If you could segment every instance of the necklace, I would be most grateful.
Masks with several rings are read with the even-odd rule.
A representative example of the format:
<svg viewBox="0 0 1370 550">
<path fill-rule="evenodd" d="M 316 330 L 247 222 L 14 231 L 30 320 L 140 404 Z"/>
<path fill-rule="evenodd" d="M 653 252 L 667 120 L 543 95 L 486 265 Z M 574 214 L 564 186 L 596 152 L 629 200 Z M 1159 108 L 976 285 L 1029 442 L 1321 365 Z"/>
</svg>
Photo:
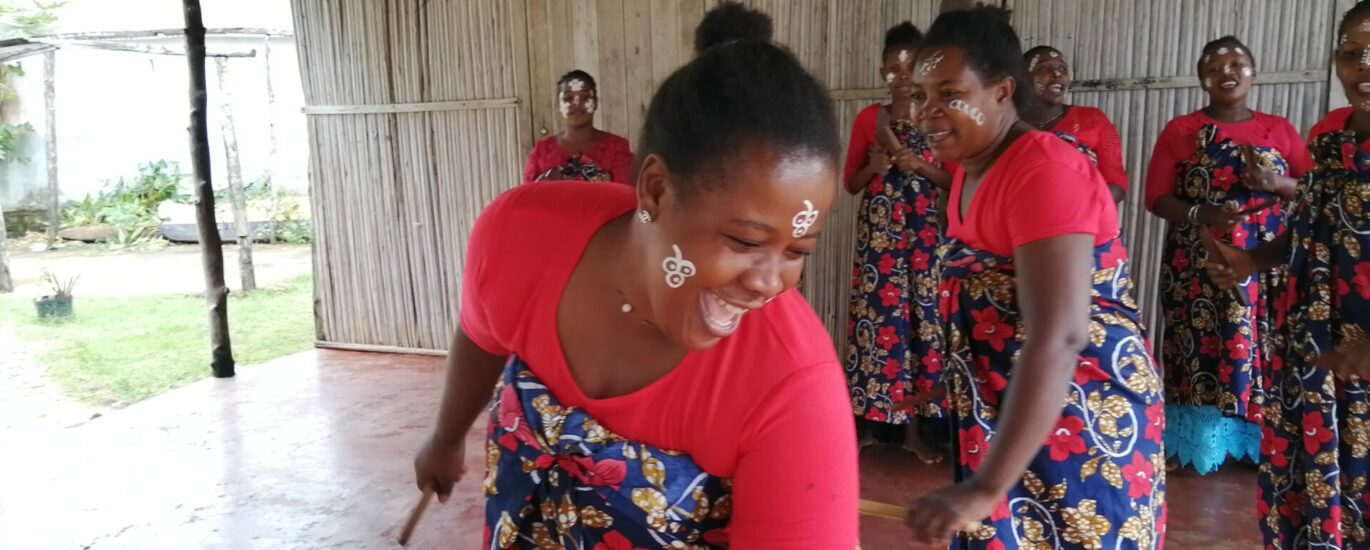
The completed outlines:
<svg viewBox="0 0 1370 550">
<path fill-rule="evenodd" d="M 1019 117 L 1031 125 L 1040 130 L 1044 130 L 1052 125 L 1064 117 L 1069 108 L 1063 107 L 1060 113 L 1046 120 L 1040 122 L 1031 120 L 1024 117 Z"/>
</svg>

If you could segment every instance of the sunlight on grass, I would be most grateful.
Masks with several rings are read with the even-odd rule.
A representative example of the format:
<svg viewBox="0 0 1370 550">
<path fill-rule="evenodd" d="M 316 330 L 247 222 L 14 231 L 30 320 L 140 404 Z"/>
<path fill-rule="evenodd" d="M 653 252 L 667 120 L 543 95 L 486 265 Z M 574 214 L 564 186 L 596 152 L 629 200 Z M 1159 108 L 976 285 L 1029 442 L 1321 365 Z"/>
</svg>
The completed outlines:
<svg viewBox="0 0 1370 550">
<path fill-rule="evenodd" d="M 176 295 L 127 297 L 83 297 L 78 294 L 75 299 L 75 317 L 62 323 L 38 320 L 31 302 L 15 298 L 0 298 L 0 318 L 17 328 L 20 338 L 43 343 L 49 349 L 41 358 L 53 377 L 67 393 L 87 403 L 136 402 L 210 375 L 209 358 L 208 314 L 204 300 L 198 296 Z M 305 276 L 273 288 L 260 290 L 247 295 L 231 295 L 229 302 L 229 322 L 233 352 L 237 365 L 258 363 L 311 348 L 314 337 L 311 277 Z"/>
</svg>

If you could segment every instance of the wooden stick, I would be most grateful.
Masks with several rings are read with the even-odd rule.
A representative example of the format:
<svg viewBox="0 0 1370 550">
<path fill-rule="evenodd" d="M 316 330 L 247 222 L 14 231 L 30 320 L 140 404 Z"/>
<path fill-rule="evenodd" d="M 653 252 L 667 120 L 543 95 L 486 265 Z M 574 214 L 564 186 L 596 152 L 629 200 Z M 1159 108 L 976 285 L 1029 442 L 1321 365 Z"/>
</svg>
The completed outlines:
<svg viewBox="0 0 1370 550">
<path fill-rule="evenodd" d="M 430 486 L 425 488 L 421 497 L 412 510 L 403 528 L 398 540 L 398 543 L 403 546 L 407 544 L 418 522 L 432 498 L 434 494 L 434 489 Z"/>
<path fill-rule="evenodd" d="M 211 178 L 207 115 L 207 102 L 205 60 L 205 37 L 199 0 L 183 0 L 186 28 L 185 34 L 190 83 L 189 90 L 190 114 L 189 136 L 195 191 L 197 199 L 196 216 L 206 288 L 205 295 L 209 314 L 211 346 L 211 369 L 216 378 L 234 377 L 235 363 L 232 355 L 227 312 L 228 290 L 224 282 L 222 247 L 215 219 L 213 190 Z"/>
<path fill-rule="evenodd" d="M 902 507 L 891 504 L 871 500 L 861 499 L 859 505 L 859 510 L 861 515 L 889 519 L 902 522 L 905 518 L 905 511 Z"/>
</svg>

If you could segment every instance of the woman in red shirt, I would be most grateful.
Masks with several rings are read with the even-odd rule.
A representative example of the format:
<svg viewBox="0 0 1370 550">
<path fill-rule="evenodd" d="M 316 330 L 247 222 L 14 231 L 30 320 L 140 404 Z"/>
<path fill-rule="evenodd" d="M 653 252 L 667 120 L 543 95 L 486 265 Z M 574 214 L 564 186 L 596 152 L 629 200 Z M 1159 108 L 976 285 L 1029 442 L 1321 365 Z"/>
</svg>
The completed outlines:
<svg viewBox="0 0 1370 550">
<path fill-rule="evenodd" d="M 1094 107 L 1065 104 L 1065 97 L 1073 83 L 1071 71 L 1064 57 L 1056 48 L 1043 45 L 1028 50 L 1024 55 L 1024 61 L 1027 65 L 1027 77 L 1031 79 L 1032 93 L 1027 106 L 1021 114 L 1022 119 L 1038 129 L 1071 137 L 1094 153 L 1098 168 L 1109 186 L 1110 192 L 1115 202 L 1121 201 L 1126 195 L 1128 179 L 1124 168 L 1119 134 L 1104 112 Z"/>
<path fill-rule="evenodd" d="M 1273 302 L 1275 322 L 1274 347 L 1268 376 L 1259 483 L 1258 520 L 1268 549 L 1321 548 L 1355 550 L 1370 548 L 1370 520 L 1364 512 L 1370 499 L 1370 390 L 1365 382 L 1370 376 L 1370 252 L 1370 1 L 1362 1 L 1345 14 L 1338 29 L 1339 43 L 1333 57 L 1336 75 L 1351 106 L 1333 111 L 1310 131 L 1310 148 L 1314 161 L 1302 193 L 1289 210 L 1288 230 L 1270 242 L 1246 252 L 1206 239 L 1224 259 L 1207 263 L 1215 282 L 1228 289 L 1260 270 L 1285 267 L 1288 281 L 1278 287 Z"/>
<path fill-rule="evenodd" d="M 943 247 L 941 308 L 947 324 L 946 384 L 957 437 L 956 485 L 921 496 L 909 503 L 907 521 L 916 539 L 929 543 L 956 533 L 953 549 L 1084 548 L 1158 548 L 1164 531 L 1164 479 L 1161 431 L 1163 411 L 1160 383 L 1133 298 L 1128 256 L 1118 239 L 1116 206 L 1097 168 L 1067 142 L 1020 121 L 1017 108 L 1027 97 L 1018 37 L 1000 8 L 985 7 L 942 13 L 928 32 L 916 62 L 914 102 L 919 128 L 940 160 L 956 162 L 948 207 L 948 243 Z"/>
<path fill-rule="evenodd" d="M 912 61 L 922 34 L 907 20 L 887 30 L 880 69 L 892 97 L 889 105 L 873 104 L 857 114 L 846 158 L 845 179 L 847 192 L 862 195 L 849 312 L 847 363 L 848 382 L 862 444 L 903 442 L 904 447 L 926 462 L 939 462 L 942 458 L 934 428 L 939 422 L 921 423 L 929 429 L 919 430 L 918 418 L 943 419 L 946 411 L 940 398 L 910 409 L 905 400 L 940 387 L 941 321 L 937 306 L 936 250 L 942 239 L 942 191 L 951 180 L 914 126 L 911 115 Z"/>
<path fill-rule="evenodd" d="M 1268 240 L 1283 230 L 1280 201 L 1293 197 L 1296 180 L 1311 164 L 1301 137 L 1286 119 L 1249 109 L 1247 97 L 1256 77 L 1255 60 L 1248 48 L 1234 37 L 1223 37 L 1204 46 L 1197 66 L 1210 102 L 1206 108 L 1170 121 L 1159 136 L 1147 173 L 1146 201 L 1151 212 L 1169 221 L 1162 259 L 1160 304 L 1164 322 L 1161 360 L 1166 376 L 1167 405 L 1166 450 L 1173 466 L 1187 466 L 1209 474 L 1230 458 L 1254 460 L 1259 454 L 1263 400 L 1262 379 L 1269 357 L 1269 291 L 1277 274 L 1264 272 L 1234 291 L 1219 290 L 1203 273 L 1207 256 L 1198 235 L 1202 230 L 1246 250 Z"/>
<path fill-rule="evenodd" d="M 567 126 L 562 132 L 539 140 L 530 153 L 524 171 L 523 181 L 558 180 L 569 180 L 631 184 L 631 171 L 634 160 L 628 141 L 620 136 L 594 128 L 594 117 L 597 107 L 597 84 L 592 76 L 579 69 L 564 74 L 557 82 L 559 110 Z"/>
<path fill-rule="evenodd" d="M 853 548 L 857 545 L 857 450 L 843 370 L 822 324 L 795 288 L 836 195 L 840 142 L 832 103 L 823 87 L 785 50 L 757 36 L 765 15 L 728 2 L 706 15 L 700 34 L 714 37 L 693 60 L 672 74 L 655 93 L 645 117 L 637 187 L 552 182 L 517 187 L 484 209 L 470 236 L 462 282 L 460 321 L 448 359 L 448 379 L 436 431 L 415 458 L 417 483 L 445 497 L 462 474 L 463 438 L 494 395 L 486 447 L 486 548 L 700 548 L 766 549 Z"/>
</svg>

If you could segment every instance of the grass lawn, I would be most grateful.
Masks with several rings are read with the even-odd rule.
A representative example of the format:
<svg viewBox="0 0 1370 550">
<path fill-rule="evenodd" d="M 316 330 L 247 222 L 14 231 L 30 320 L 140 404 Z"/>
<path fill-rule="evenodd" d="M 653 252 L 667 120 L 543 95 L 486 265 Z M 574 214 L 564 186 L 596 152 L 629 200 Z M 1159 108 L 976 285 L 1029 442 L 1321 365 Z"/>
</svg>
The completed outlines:
<svg viewBox="0 0 1370 550">
<path fill-rule="evenodd" d="M 75 317 L 63 322 L 38 321 L 32 302 L 15 298 L 0 298 L 0 318 L 15 326 L 21 339 L 42 343 L 47 349 L 42 359 L 53 378 L 73 397 L 92 404 L 108 404 L 114 401 L 135 402 L 210 375 L 209 358 L 208 315 L 204 299 L 198 296 L 176 295 L 126 297 L 81 297 L 78 287 L 74 303 Z M 230 294 L 228 309 L 232 348 L 237 365 L 258 363 L 312 347 L 314 333 L 311 280 L 308 275 L 279 286 L 243 295 Z"/>
</svg>

